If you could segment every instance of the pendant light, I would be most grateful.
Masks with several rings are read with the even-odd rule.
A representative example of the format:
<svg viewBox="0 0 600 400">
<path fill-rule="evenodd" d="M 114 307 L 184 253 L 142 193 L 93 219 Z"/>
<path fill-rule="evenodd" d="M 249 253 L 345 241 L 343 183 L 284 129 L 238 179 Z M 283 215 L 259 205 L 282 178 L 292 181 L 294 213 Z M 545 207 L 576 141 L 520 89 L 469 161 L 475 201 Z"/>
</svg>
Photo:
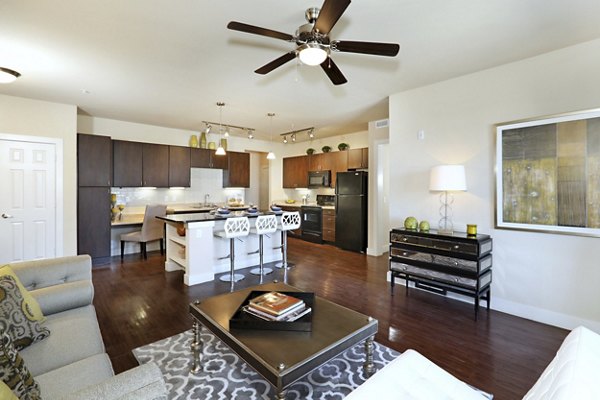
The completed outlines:
<svg viewBox="0 0 600 400">
<path fill-rule="evenodd" d="M 221 138 L 222 130 L 222 109 L 225 105 L 225 103 L 223 102 L 217 102 L 217 106 L 219 107 L 219 115 L 220 113 L 219 120 L 219 143 L 217 148 L 215 154 L 221 156 L 226 155 L 226 151 L 222 145 L 222 136 Z"/>
<path fill-rule="evenodd" d="M 272 147 L 272 120 L 275 115 L 274 113 L 269 113 L 266 115 L 270 117 L 270 144 Z M 266 158 L 269 160 L 274 160 L 276 157 L 273 151 L 269 151 L 269 152 Z"/>
</svg>

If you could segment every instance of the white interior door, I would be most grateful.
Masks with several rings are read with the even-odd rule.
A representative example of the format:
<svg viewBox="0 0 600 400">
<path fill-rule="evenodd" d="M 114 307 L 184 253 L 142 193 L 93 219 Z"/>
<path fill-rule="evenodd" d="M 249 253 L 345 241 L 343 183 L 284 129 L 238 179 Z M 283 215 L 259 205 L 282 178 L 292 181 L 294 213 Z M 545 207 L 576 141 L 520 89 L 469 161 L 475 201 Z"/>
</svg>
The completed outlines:
<svg viewBox="0 0 600 400">
<path fill-rule="evenodd" d="M 0 198 L 0 265 L 9 262 L 42 258 L 56 257 L 56 148 L 56 144 L 8 140 L 0 139 L 0 181 L 3 189 Z"/>
</svg>

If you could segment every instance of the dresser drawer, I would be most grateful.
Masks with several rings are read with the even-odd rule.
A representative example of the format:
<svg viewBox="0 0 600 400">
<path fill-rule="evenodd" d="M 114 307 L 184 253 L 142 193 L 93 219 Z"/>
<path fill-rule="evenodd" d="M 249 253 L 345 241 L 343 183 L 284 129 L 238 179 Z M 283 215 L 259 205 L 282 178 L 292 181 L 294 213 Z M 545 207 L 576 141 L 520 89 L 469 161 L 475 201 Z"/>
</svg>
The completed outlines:
<svg viewBox="0 0 600 400">
<path fill-rule="evenodd" d="M 402 260 L 406 262 L 415 261 L 431 264 L 443 267 L 449 267 L 475 274 L 481 273 L 492 266 L 492 256 L 489 255 L 477 261 L 468 260 L 459 258 L 415 251 L 392 247 L 390 250 L 390 256 Z"/>
<path fill-rule="evenodd" d="M 391 242 L 393 243 L 406 244 L 451 252 L 478 255 L 479 253 L 477 243 L 458 242 L 415 236 L 407 234 L 393 232 L 391 235 Z"/>
<path fill-rule="evenodd" d="M 484 287 L 491 282 L 491 272 L 481 276 L 479 278 L 470 278 L 458 276 L 407 264 L 391 261 L 390 264 L 390 269 L 393 271 L 421 278 L 467 288 L 475 290 L 477 289 L 478 280 L 480 282 L 479 288 Z"/>
</svg>

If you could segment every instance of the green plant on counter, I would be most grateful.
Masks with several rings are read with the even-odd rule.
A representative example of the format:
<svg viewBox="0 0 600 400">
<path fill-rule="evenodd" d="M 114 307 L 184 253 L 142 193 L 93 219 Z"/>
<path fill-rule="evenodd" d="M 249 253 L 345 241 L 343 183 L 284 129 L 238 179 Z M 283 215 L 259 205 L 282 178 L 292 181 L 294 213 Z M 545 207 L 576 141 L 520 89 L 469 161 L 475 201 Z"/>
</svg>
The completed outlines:
<svg viewBox="0 0 600 400">
<path fill-rule="evenodd" d="M 338 144 L 338 150 L 343 151 L 348 149 L 349 147 L 350 146 L 346 143 L 342 143 L 344 142 Z"/>
<path fill-rule="evenodd" d="M 329 146 L 323 146 L 322 149 L 323 153 L 327 153 L 331 151 L 333 149 Z"/>
<path fill-rule="evenodd" d="M 308 155 L 312 155 L 315 151 L 315 149 L 313 148 L 309 148 L 306 150 L 306 154 Z"/>
</svg>

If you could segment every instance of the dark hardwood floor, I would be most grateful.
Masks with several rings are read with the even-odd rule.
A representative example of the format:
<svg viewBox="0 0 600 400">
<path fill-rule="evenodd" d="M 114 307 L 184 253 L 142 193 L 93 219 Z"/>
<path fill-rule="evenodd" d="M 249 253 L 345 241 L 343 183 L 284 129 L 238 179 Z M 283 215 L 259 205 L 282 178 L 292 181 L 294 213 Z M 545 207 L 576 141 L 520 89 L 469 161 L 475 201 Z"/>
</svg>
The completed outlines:
<svg viewBox="0 0 600 400">
<path fill-rule="evenodd" d="M 473 305 L 418 290 L 411 290 L 409 296 L 405 296 L 405 287 L 396 285 L 395 296 L 390 295 L 389 284 L 386 280 L 387 256 L 373 257 L 344 251 L 328 245 L 317 245 L 291 238 L 289 244 L 288 259 L 296 265 L 288 273 L 288 283 L 378 319 L 379 327 L 376 341 L 402 352 L 410 348 L 415 349 L 461 380 L 494 394 L 497 400 L 521 398 L 534 383 L 555 354 L 568 331 L 494 311 L 480 310 L 478 322 L 473 319 Z M 110 264 L 94 267 L 95 304 L 106 347 L 116 373 L 134 367 L 137 363 L 131 353 L 132 349 L 190 329 L 191 321 L 188 312 L 188 302 L 228 291 L 230 285 L 217 281 L 188 287 L 183 284 L 183 272 L 164 272 L 164 256 L 157 252 L 149 254 L 148 260 L 144 261 L 137 255 L 127 256 L 123 262 L 115 256 Z M 236 285 L 240 288 L 258 284 L 258 278 L 245 271 L 246 279 Z M 264 280 L 283 279 L 282 270 L 277 270 Z"/>
</svg>

